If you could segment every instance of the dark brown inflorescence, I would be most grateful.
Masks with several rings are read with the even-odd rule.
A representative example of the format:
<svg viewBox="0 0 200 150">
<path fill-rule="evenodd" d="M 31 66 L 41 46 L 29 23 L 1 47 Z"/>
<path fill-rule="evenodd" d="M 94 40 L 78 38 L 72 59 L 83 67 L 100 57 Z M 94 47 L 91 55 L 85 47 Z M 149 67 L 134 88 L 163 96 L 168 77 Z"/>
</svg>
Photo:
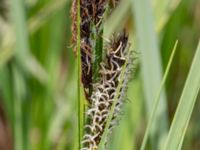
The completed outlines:
<svg viewBox="0 0 200 150">
<path fill-rule="evenodd" d="M 80 49 L 81 57 L 81 63 L 82 75 L 81 76 L 84 89 L 87 100 L 89 101 L 88 110 L 86 110 L 86 122 L 83 139 L 82 140 L 82 150 L 98 150 L 99 145 L 106 126 L 107 121 L 111 108 L 116 97 L 117 96 L 117 102 L 114 108 L 114 112 L 111 121 L 109 125 L 109 132 L 112 129 L 118 120 L 122 105 L 125 101 L 126 97 L 127 86 L 130 79 L 130 75 L 133 70 L 133 57 L 132 53 L 128 53 L 128 37 L 124 30 L 121 34 L 113 35 L 111 41 L 106 44 L 104 50 L 106 55 L 103 61 L 102 60 L 98 61 L 101 62 L 97 69 L 97 71 L 100 65 L 99 75 L 96 71 L 94 67 L 94 61 L 96 56 L 95 50 L 96 46 L 98 47 L 97 40 L 100 36 L 102 38 L 102 20 L 107 4 L 111 8 L 108 13 L 109 15 L 113 8 L 118 4 L 119 0 L 80 0 L 80 33 L 81 51 Z M 74 0 L 72 4 L 71 14 L 72 20 L 72 42 L 75 44 L 77 41 L 77 0 Z M 122 69 L 125 69 L 125 73 L 123 75 L 123 79 L 121 79 Z M 93 76 L 98 75 L 98 79 L 93 81 Z M 118 88 L 120 91 L 118 96 L 117 94 Z M 77 53 L 76 46 L 74 52 Z"/>
<path fill-rule="evenodd" d="M 95 40 L 92 36 L 92 35 L 94 31 L 97 35 L 98 36 L 103 36 L 98 32 L 101 30 L 102 26 L 102 21 L 103 15 L 105 11 L 107 0 L 80 0 L 80 13 L 81 23 L 80 27 L 81 33 L 80 32 L 81 43 L 81 55 L 82 75 L 82 81 L 84 88 L 86 97 L 89 101 L 91 95 L 92 85 L 92 51 L 94 48 L 95 44 Z M 71 14 L 72 20 L 72 27 L 71 29 L 73 34 L 72 37 L 72 42 L 76 44 L 77 38 L 77 0 L 74 0 L 72 4 Z M 76 47 L 75 47 L 73 52 L 77 53 Z"/>
<path fill-rule="evenodd" d="M 83 147 L 82 150 L 97 150 L 103 133 L 105 128 L 107 117 L 108 119 L 109 112 L 113 103 L 119 83 L 120 79 L 120 75 L 122 71 L 122 69 L 125 64 L 127 57 L 127 52 L 128 38 L 124 33 L 117 36 L 118 37 L 113 37 L 113 39 L 106 47 L 107 52 L 105 60 L 101 65 L 101 69 L 100 72 L 101 76 L 101 80 L 97 83 L 95 84 L 93 88 L 93 92 L 91 97 L 92 103 L 90 107 L 87 112 L 87 115 L 89 119 L 89 121 L 85 126 L 87 133 L 84 135 L 82 143 L 83 143 Z M 111 124 L 109 126 L 110 131 L 111 129 L 116 122 L 117 115 L 119 114 L 122 103 L 123 103 L 127 86 L 127 81 L 129 77 L 131 70 L 129 63 L 126 67 L 125 76 L 123 80 L 122 86 L 120 90 L 120 94 L 118 98 L 118 102 L 117 102 Z"/>
</svg>

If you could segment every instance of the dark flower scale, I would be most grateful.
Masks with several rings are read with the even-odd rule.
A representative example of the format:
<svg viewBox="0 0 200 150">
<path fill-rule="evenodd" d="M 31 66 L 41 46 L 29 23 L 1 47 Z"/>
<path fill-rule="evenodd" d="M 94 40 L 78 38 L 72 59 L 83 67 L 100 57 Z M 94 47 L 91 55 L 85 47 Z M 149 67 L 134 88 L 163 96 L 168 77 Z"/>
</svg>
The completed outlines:
<svg viewBox="0 0 200 150">
<path fill-rule="evenodd" d="M 102 19 L 106 8 L 107 0 L 80 0 L 80 10 L 81 24 L 80 28 L 81 32 L 81 51 L 82 77 L 82 81 L 84 88 L 86 97 L 88 100 L 91 95 L 92 85 L 92 52 L 95 47 L 95 38 L 93 37 L 92 36 L 94 32 L 95 32 L 97 36 L 101 36 L 99 32 L 102 27 Z M 72 37 L 72 42 L 76 44 L 77 38 L 77 0 L 74 0 L 72 4 L 71 14 L 72 18 L 72 29 L 71 29 L 73 34 Z M 77 53 L 76 46 L 74 50 L 76 54 Z"/>
</svg>

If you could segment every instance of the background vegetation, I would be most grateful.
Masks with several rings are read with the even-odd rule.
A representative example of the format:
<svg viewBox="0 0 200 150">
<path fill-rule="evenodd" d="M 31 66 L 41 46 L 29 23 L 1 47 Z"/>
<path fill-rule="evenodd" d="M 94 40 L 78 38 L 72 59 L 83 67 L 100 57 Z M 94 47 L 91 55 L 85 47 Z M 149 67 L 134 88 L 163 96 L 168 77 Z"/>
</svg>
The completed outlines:
<svg viewBox="0 0 200 150">
<path fill-rule="evenodd" d="M 78 124 L 77 114 L 78 110 L 77 93 L 77 61 L 73 54 L 73 45 L 70 44 L 71 35 L 70 26 L 70 12 L 71 0 L 0 0 L 0 150 L 9 150 L 14 147 L 17 150 L 48 150 L 50 149 L 61 150 L 65 149 L 70 150 L 77 149 L 78 141 Z M 179 42 L 167 79 L 164 91 L 161 95 L 160 101 L 150 133 L 150 137 L 145 148 L 149 150 L 162 149 L 179 102 L 198 43 L 200 35 L 200 1 L 196 0 L 122 0 L 120 4 L 109 18 L 105 22 L 105 38 L 109 37 L 110 34 L 124 26 L 129 30 L 132 47 L 139 52 L 139 58 L 140 62 L 133 80 L 129 85 L 128 98 L 129 99 L 124 108 L 121 122 L 116 128 L 113 136 L 110 141 L 110 150 L 135 150 L 140 148 L 149 118 L 153 108 L 153 102 L 158 91 L 164 71 L 166 67 L 176 40 L 180 41 Z M 198 96 L 194 107 L 190 110 L 192 114 L 183 143 L 182 150 L 198 150 L 200 146 L 200 104 Z M 187 92 L 198 91 L 200 83 L 198 73 L 200 69 L 194 67 L 191 79 L 198 79 L 193 82 L 189 80 L 192 84 Z M 187 110 L 186 106 L 190 104 L 190 99 L 185 98 L 189 102 L 179 106 L 184 110 Z M 181 111 L 182 116 L 189 114 L 187 111 Z M 175 131 L 173 135 L 178 135 Z"/>
</svg>

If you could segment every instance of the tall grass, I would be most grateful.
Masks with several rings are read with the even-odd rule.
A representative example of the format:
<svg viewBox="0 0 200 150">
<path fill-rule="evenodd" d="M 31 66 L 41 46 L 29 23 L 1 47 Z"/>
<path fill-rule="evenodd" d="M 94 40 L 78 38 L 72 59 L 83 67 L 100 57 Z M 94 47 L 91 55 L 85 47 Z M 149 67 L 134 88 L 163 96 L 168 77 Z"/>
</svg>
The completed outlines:
<svg viewBox="0 0 200 150">
<path fill-rule="evenodd" d="M 131 50 L 135 50 L 139 52 L 139 64 L 134 79 L 130 82 L 128 90 L 128 100 L 124 107 L 122 116 L 118 126 L 114 130 L 109 142 L 108 150 L 135 150 L 140 149 L 143 141 L 144 135 L 150 131 L 150 135 L 145 145 L 145 149 L 150 150 L 157 150 L 167 149 L 174 150 L 178 149 L 189 150 L 198 150 L 200 141 L 199 115 L 199 99 L 198 95 L 199 85 L 199 46 L 197 47 L 200 35 L 199 22 L 200 18 L 198 12 L 200 4 L 197 0 L 190 1 L 184 0 L 169 0 L 161 1 L 155 0 L 151 1 L 145 0 L 123 0 L 113 12 L 105 21 L 104 26 L 103 39 L 107 40 L 114 31 L 118 31 L 125 25 L 129 32 L 131 46 Z M 71 36 L 70 27 L 71 21 L 69 13 L 71 5 L 71 1 L 67 0 L 27 0 L 23 1 L 19 0 L 10 0 L 8 7 L 9 11 L 8 15 L 9 19 L 5 20 L 0 17 L 0 103 L 7 119 L 2 119 L 4 114 L 0 113 L 0 125 L 6 120 L 9 126 L 0 126 L 0 132 L 8 128 L 11 132 L 14 149 L 21 150 L 47 150 L 51 149 L 60 150 L 68 149 L 73 150 L 77 149 L 81 139 L 78 135 L 83 128 L 81 124 L 78 132 L 78 125 L 83 123 L 83 106 L 85 100 L 80 79 L 80 64 L 78 64 L 79 54 L 76 58 L 73 53 L 73 47 L 70 42 Z M 172 52 L 172 48 L 176 40 L 180 41 L 166 80 L 158 109 L 153 109 L 153 101 L 160 87 L 162 78 Z M 155 120 L 151 119 L 150 114 L 156 110 Z M 148 130 L 148 122 L 153 122 L 153 126 Z M 0 135 L 0 150 L 1 148 L 1 133 Z M 3 145 L 8 145 L 11 143 L 6 143 Z M 80 110 L 79 114 L 76 110 Z M 3 4 L 1 0 L 0 5 Z"/>
</svg>

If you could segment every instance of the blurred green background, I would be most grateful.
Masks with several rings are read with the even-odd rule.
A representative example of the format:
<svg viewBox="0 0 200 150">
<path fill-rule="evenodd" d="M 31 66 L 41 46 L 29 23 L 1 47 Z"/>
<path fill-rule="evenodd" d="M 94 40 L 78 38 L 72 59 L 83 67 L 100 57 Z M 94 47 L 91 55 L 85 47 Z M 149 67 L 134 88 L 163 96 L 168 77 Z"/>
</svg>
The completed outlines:
<svg viewBox="0 0 200 150">
<path fill-rule="evenodd" d="M 77 150 L 78 132 L 77 113 L 78 109 L 77 94 L 77 61 L 73 53 L 73 46 L 71 43 L 71 21 L 70 14 L 71 0 L 0 0 L 0 150 L 10 150 L 14 149 L 19 150 L 66 150 Z M 146 149 L 151 150 L 162 149 L 162 144 L 174 115 L 200 36 L 200 0 L 122 0 L 114 12 L 105 21 L 105 38 L 115 31 L 125 26 L 129 30 L 131 47 L 139 52 L 139 63 L 132 81 L 129 86 L 128 93 L 128 100 L 124 107 L 121 122 L 115 129 L 109 145 L 109 150 L 136 150 L 140 148 L 148 119 L 153 106 L 153 99 L 159 87 L 163 72 L 165 69 L 176 40 L 179 41 L 176 54 L 169 73 L 164 91 L 161 98 L 156 119 Z M 184 141 L 182 150 L 199 150 L 200 146 L 200 102 L 197 100 Z"/>
</svg>

